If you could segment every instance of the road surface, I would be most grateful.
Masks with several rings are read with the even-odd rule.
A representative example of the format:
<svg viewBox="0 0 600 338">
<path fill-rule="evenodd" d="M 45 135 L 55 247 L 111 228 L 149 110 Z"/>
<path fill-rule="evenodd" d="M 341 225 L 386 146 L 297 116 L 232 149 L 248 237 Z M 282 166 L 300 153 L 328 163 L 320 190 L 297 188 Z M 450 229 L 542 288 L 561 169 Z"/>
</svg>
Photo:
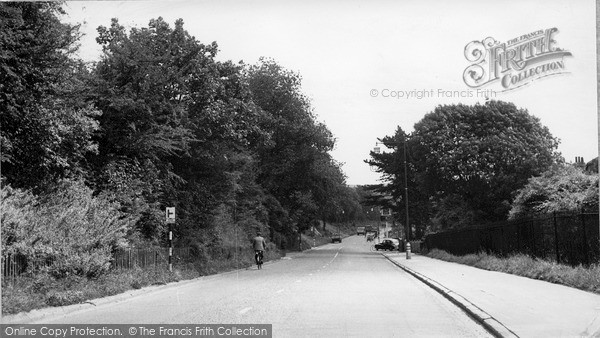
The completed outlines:
<svg viewBox="0 0 600 338">
<path fill-rule="evenodd" d="M 273 337 L 325 336 L 330 337 L 421 337 L 425 336 L 444 337 L 490 337 L 485 330 L 454 305 L 437 293 L 388 261 L 378 253 L 370 250 L 371 243 L 367 243 L 363 237 L 351 236 L 339 244 L 331 244 L 300 254 L 295 254 L 279 261 L 266 263 L 261 271 L 253 268 L 198 279 L 192 282 L 164 288 L 114 303 L 110 303 L 57 318 L 42 320 L 46 324 L 56 323 L 75 324 L 167 324 L 273 324 Z"/>
</svg>

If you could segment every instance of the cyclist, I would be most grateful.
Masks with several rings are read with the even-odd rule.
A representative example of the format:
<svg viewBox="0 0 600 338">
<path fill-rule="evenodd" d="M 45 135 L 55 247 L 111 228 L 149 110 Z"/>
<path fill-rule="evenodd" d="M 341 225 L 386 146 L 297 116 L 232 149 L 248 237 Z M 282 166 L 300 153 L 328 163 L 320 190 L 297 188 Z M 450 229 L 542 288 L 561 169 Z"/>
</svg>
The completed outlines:
<svg viewBox="0 0 600 338">
<path fill-rule="evenodd" d="M 252 242 L 255 253 L 255 260 L 259 270 L 260 269 L 262 268 L 262 263 L 263 253 L 265 249 L 266 244 L 265 243 L 265 239 L 262 237 L 260 232 L 257 232 L 257 236 L 253 238 Z"/>
</svg>

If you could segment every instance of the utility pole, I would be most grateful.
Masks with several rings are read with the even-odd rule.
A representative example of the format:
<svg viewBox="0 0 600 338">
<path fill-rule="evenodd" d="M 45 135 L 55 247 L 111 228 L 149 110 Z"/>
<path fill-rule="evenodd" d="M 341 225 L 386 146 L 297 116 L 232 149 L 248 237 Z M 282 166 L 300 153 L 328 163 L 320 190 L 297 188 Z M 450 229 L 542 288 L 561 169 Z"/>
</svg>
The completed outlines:
<svg viewBox="0 0 600 338">
<path fill-rule="evenodd" d="M 406 137 L 402 143 L 403 147 L 404 165 L 404 179 L 405 201 L 406 225 L 406 240 L 409 241 L 411 236 L 411 230 L 409 220 L 408 186 L 407 175 L 407 165 L 406 142 Z M 380 147 L 375 147 L 374 152 L 378 154 L 380 153 Z M 399 142 L 387 142 L 387 144 L 391 144 L 398 145 L 401 143 Z M 383 142 L 376 142 L 376 146 L 379 144 L 387 145 Z"/>
<path fill-rule="evenodd" d="M 407 167 L 406 146 L 406 139 L 404 143 L 403 141 L 404 157 L 404 172 L 405 192 L 405 200 L 406 216 L 407 236 L 407 240 L 410 241 L 410 236 L 411 230 L 409 221 L 408 202 L 408 197 L 407 176 Z"/>
</svg>

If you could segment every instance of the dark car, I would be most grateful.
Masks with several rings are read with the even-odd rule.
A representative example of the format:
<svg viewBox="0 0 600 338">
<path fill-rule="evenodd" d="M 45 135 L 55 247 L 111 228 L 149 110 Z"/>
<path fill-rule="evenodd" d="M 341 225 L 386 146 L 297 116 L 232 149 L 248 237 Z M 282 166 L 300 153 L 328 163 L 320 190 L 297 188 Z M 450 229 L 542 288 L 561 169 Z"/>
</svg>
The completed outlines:
<svg viewBox="0 0 600 338">
<path fill-rule="evenodd" d="M 332 242 L 333 243 L 337 242 L 341 243 L 342 242 L 342 238 L 340 234 L 333 234 L 331 238 Z"/>
<path fill-rule="evenodd" d="M 395 239 L 394 239 L 387 238 L 383 239 L 381 243 L 375 244 L 375 249 L 378 250 L 398 250 L 399 246 L 399 241 Z"/>
</svg>

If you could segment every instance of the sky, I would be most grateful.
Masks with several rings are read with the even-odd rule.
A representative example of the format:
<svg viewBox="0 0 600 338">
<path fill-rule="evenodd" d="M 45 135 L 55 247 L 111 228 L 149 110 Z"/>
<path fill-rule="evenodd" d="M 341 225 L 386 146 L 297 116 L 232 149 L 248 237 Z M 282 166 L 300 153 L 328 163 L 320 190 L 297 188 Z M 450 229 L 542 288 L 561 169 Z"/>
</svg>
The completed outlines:
<svg viewBox="0 0 600 338">
<path fill-rule="evenodd" d="M 150 19 L 160 17 L 173 24 L 179 18 L 183 19 L 185 29 L 202 43 L 217 42 L 220 50 L 216 60 L 255 64 L 261 56 L 272 58 L 284 67 L 302 75 L 302 90 L 311 100 L 317 119 L 327 125 L 337 140 L 332 156 L 339 161 L 350 185 L 377 184 L 380 176 L 364 163 L 379 138 L 393 134 L 398 126 L 410 133 L 417 122 L 439 105 L 462 103 L 466 104 L 485 103 L 486 97 L 511 102 L 535 116 L 560 140 L 559 150 L 569 163 L 578 155 L 588 161 L 598 156 L 598 122 L 597 99 L 595 2 L 591 0 L 480 1 L 468 0 L 449 1 L 327 0 L 288 1 L 262 0 L 248 1 L 232 0 L 210 1 L 79 1 L 66 3 L 67 21 L 82 23 L 81 31 L 86 34 L 81 42 L 80 56 L 89 61 L 98 60 L 101 54 L 99 46 L 94 42 L 98 25 L 110 26 L 110 18 L 117 18 L 124 27 L 146 27 Z M 491 37 L 500 44 L 516 39 L 524 43 L 531 37 L 543 40 L 546 29 L 557 28 L 551 37 L 551 48 L 571 53 L 545 62 L 555 68 L 505 88 L 499 80 L 478 88 L 469 87 L 462 76 L 466 68 L 474 64 L 465 57 L 465 49 L 469 43 Z M 517 79 L 517 62 L 512 71 L 498 68 L 502 75 L 509 74 L 508 81 Z M 488 76 L 490 64 L 483 64 Z M 484 53 L 486 62 L 492 53 Z"/>
</svg>

